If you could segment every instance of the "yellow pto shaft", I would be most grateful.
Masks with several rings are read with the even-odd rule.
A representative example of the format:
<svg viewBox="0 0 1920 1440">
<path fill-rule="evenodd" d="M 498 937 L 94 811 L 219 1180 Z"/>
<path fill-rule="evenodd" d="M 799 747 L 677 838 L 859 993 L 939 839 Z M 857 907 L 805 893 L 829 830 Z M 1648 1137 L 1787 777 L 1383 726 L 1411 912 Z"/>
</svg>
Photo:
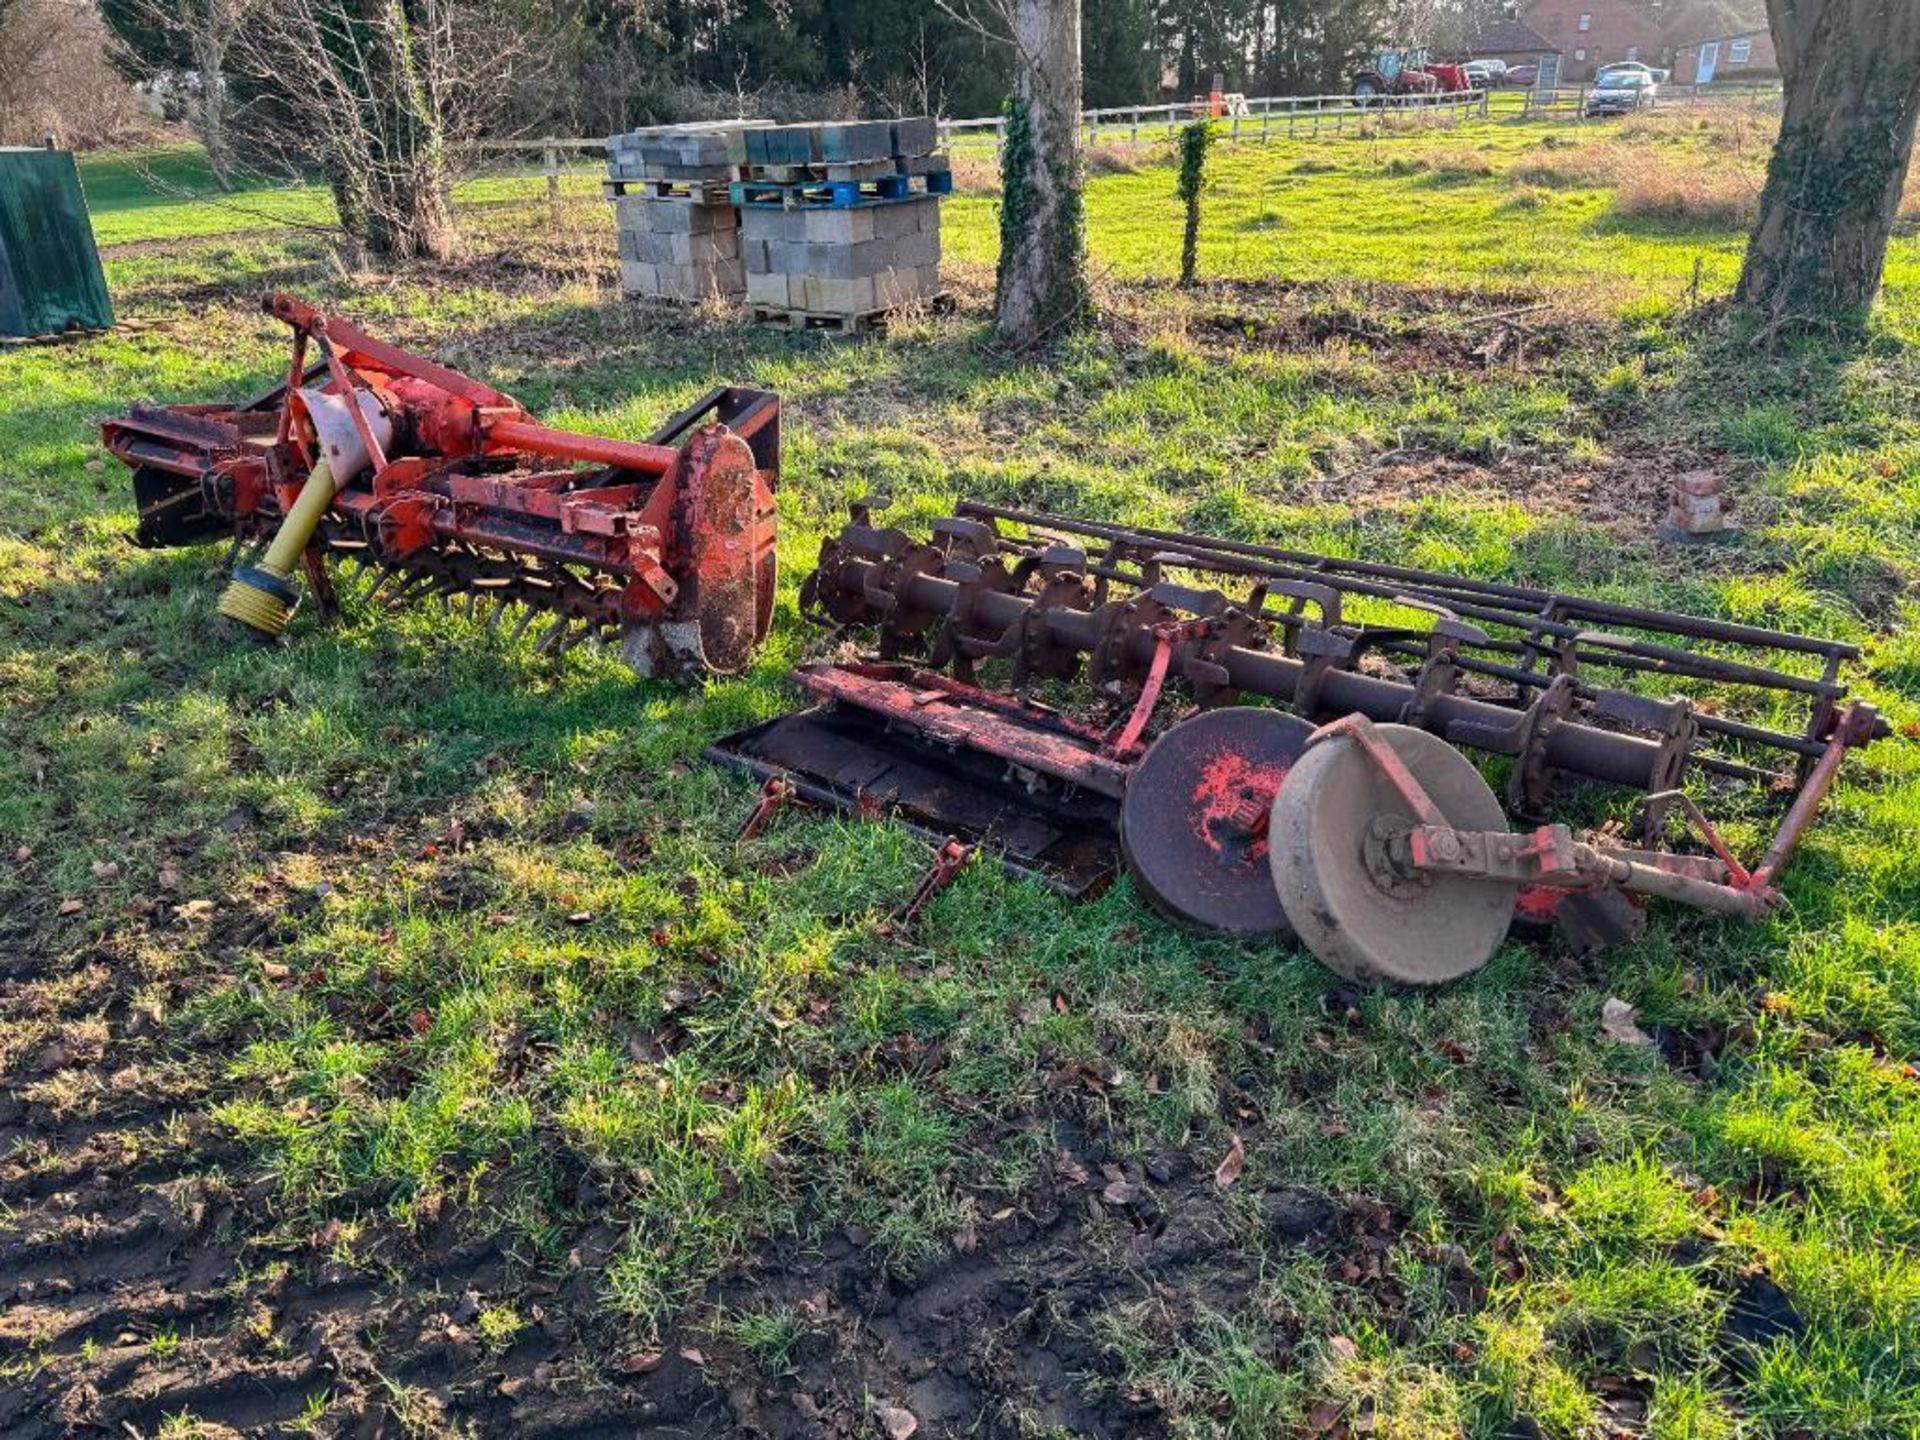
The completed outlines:
<svg viewBox="0 0 1920 1440">
<path fill-rule="evenodd" d="M 323 458 L 313 469 L 258 566 L 237 568 L 218 606 L 218 613 L 272 638 L 281 634 L 298 601 L 298 591 L 290 579 L 322 517 L 331 506 L 336 490 L 331 466 Z"/>
</svg>

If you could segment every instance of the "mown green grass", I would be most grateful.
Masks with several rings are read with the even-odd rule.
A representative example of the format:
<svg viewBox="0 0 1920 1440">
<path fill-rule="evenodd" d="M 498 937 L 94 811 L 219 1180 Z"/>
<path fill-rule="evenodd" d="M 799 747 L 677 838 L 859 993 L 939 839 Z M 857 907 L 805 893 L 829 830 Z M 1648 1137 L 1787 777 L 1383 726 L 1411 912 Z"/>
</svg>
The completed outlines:
<svg viewBox="0 0 1920 1440">
<path fill-rule="evenodd" d="M 326 228 L 335 220 L 332 201 L 324 186 L 287 182 L 265 184 L 257 177 L 242 177 L 230 191 L 218 185 L 197 147 L 176 147 L 118 155 L 89 157 L 83 167 L 83 181 L 98 243 L 106 246 L 222 236 L 297 228 Z M 538 154 L 497 155 L 489 173 L 466 180 L 455 190 L 458 204 L 476 204 L 523 199 L 546 192 L 544 178 L 519 172 L 538 168 Z M 571 158 L 562 175 L 562 192 L 578 199 L 598 193 L 599 168 Z"/>
<path fill-rule="evenodd" d="M 1249 1166 L 1233 1197 L 1259 1283 L 1174 1330 L 1117 1301 L 1095 1327 L 1104 1352 L 1192 1433 L 1275 1434 L 1323 1399 L 1371 1405 L 1378 1435 L 1596 1434 L 1624 1377 L 1644 1376 L 1655 1437 L 1920 1435 L 1920 1109 L 1920 767 L 1902 742 L 1860 756 L 1788 883 L 1783 916 L 1752 928 L 1662 909 L 1644 941 L 1577 971 L 1513 944 L 1482 974 L 1438 993 L 1347 996 L 1303 953 L 1187 936 L 1153 917 L 1125 884 L 1085 907 L 975 866 L 909 935 L 884 924 L 929 858 L 899 830 L 795 813 L 736 847 L 753 787 L 697 761 L 708 740 L 795 703 L 781 676 L 813 639 L 793 613 L 796 580 L 851 498 L 889 492 L 910 528 L 966 495 L 1169 524 L 1631 598 L 1859 639 L 1861 689 L 1907 727 L 1920 715 L 1920 421 L 1920 246 L 1896 241 L 1885 311 L 1864 347 L 1760 353 L 1685 302 L 1699 257 L 1707 300 L 1734 275 L 1737 233 L 1623 222 L 1605 191 L 1536 189 L 1511 173 L 1548 132 L 1503 124 L 1446 135 L 1301 142 L 1221 154 L 1200 254 L 1203 276 L 1242 283 L 1183 299 L 1151 284 L 1174 274 L 1179 220 L 1165 164 L 1098 178 L 1088 193 L 1093 261 L 1125 316 L 1042 367 L 999 358 L 977 308 L 876 341 L 827 344 L 613 301 L 598 210 L 575 218 L 600 258 L 579 271 L 538 210 L 467 212 L 485 243 L 546 256 L 544 278 L 345 276 L 301 236 L 238 237 L 108 258 L 120 308 L 159 327 L 0 356 L 0 897 L 19 938 L 68 964 L 105 958 L 165 1013 L 169 1045 L 204 1071 L 205 1109 L 275 1184 L 272 1220 L 295 1233 L 331 1215 L 370 1235 L 457 1207 L 535 1266 L 559 1268 L 578 1224 L 611 1220 L 624 1234 L 603 1299 L 634 1337 L 710 1323 L 777 1368 L 795 1330 L 778 1310 L 703 1313 L 708 1280 L 855 1222 L 903 1272 L 930 1268 L 1053 1158 L 1062 1121 L 1122 1153 L 1181 1147 L 1207 1172 L 1240 1134 Z M 215 399 L 274 379 L 280 340 L 243 298 L 255 281 L 292 286 L 506 387 L 561 424 L 632 437 L 717 380 L 778 389 L 786 412 L 781 618 L 753 673 L 688 694 L 635 682 L 612 658 L 581 651 L 555 663 L 437 611 L 303 613 L 284 649 L 238 644 L 215 623 L 218 550 L 135 553 L 125 477 L 99 454 L 93 426 L 134 399 Z M 1737 548 L 1676 555 L 1635 525 L 1502 491 L 1527 466 L 1590 471 L 1653 442 L 1726 455 L 1747 531 Z M 1494 374 L 1396 348 L 1402 285 L 1546 298 L 1577 337 L 1549 360 Z M 1257 1192 L 1285 1184 L 1366 1197 L 1392 1208 L 1397 1302 L 1261 1238 Z M 95 161 L 87 174 L 103 240 L 238 230 L 226 210 L 141 201 L 132 171 Z M 1609 995 L 1637 1003 L 1644 1024 L 1728 1035 L 1712 1075 L 1683 1074 L 1597 1030 Z M 1789 1292 L 1806 1328 L 1749 1354 L 1721 1332 L 1740 1274 L 1758 1266 Z M 1347 483 L 1386 450 L 1486 466 L 1486 481 L 1416 497 Z M 1301 310 L 1357 316 L 1382 340 L 1233 344 L 1233 324 Z M 946 246 L 974 291 L 993 244 L 990 196 L 950 204 Z M 1112 1090 L 1082 1105 L 1048 1081 L 1073 1059 L 1114 1067 Z M 1485 1294 L 1457 1309 L 1437 1255 L 1459 1245 Z M 1704 164 L 1711 146 L 1687 134 L 1644 142 L 1650 164 Z M 154 923 L 163 865 L 179 870 L 173 923 Z M 1742 846 L 1763 838 L 1758 810 L 1730 801 Z M 27 1024 L 0 1044 L 14 1058 L 46 1039 Z"/>
</svg>

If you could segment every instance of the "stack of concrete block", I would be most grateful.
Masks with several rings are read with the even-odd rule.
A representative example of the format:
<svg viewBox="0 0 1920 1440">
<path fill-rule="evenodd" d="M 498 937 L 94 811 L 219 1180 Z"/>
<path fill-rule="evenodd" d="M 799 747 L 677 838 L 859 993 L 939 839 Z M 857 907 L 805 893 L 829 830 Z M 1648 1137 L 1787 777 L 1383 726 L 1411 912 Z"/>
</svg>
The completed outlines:
<svg viewBox="0 0 1920 1440">
<path fill-rule="evenodd" d="M 741 237 L 747 294 L 758 318 L 805 328 L 862 329 L 909 302 L 944 298 L 939 284 L 940 198 L 951 190 L 951 167 L 944 156 L 936 154 L 937 128 L 930 118 L 770 127 L 734 135 L 729 142 L 738 175 L 731 193 L 741 212 Z"/>
<path fill-rule="evenodd" d="M 629 295 L 684 301 L 740 297 L 746 290 L 741 254 L 738 215 L 730 197 L 729 135 L 762 122 L 720 122 L 654 127 L 608 138 L 609 170 L 604 188 L 615 209 L 623 290 Z"/>
</svg>

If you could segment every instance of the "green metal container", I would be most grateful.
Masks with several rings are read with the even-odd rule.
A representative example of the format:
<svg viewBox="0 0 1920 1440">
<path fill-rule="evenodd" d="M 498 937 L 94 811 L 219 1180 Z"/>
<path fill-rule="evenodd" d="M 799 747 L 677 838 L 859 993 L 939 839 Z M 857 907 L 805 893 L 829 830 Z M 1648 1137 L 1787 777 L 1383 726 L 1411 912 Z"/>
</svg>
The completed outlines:
<svg viewBox="0 0 1920 1440">
<path fill-rule="evenodd" d="M 32 336 L 112 327 L 114 317 L 75 162 L 70 152 L 39 148 L 0 148 L 0 336 Z"/>
</svg>

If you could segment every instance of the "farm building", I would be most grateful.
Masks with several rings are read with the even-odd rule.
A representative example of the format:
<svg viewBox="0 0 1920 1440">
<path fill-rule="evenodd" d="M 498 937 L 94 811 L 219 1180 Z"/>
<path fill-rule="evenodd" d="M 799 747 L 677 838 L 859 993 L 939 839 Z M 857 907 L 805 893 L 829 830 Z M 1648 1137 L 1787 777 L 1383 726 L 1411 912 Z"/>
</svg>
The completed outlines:
<svg viewBox="0 0 1920 1440">
<path fill-rule="evenodd" d="M 1652 65 L 1662 64 L 1668 45 L 1666 32 L 1647 10 L 1632 0 L 1538 0 L 1523 11 L 1520 19 L 1562 54 L 1561 76 L 1570 82 L 1590 79 L 1599 67 L 1610 63 L 1637 61 Z"/>
<path fill-rule="evenodd" d="M 1676 43 L 1672 60 L 1673 79 L 1678 83 L 1703 84 L 1753 78 L 1770 78 L 1779 75 L 1778 58 L 1770 31 L 1763 27 Z"/>
<path fill-rule="evenodd" d="M 1474 59 L 1495 59 L 1505 61 L 1509 66 L 1536 65 L 1545 57 L 1560 54 L 1559 48 L 1527 24 L 1517 19 L 1503 18 L 1493 22 L 1474 34 L 1467 43 L 1467 54 Z"/>
<path fill-rule="evenodd" d="M 1733 0 L 1694 0 L 1662 23 L 1638 0 L 1535 0 L 1516 17 L 1496 20 L 1471 37 L 1467 49 L 1473 58 L 1506 60 L 1510 65 L 1534 64 L 1549 56 L 1559 56 L 1559 76 L 1567 83 L 1587 82 L 1604 65 L 1633 61 L 1671 69 L 1674 83 L 1692 84 L 1779 73 L 1774 48 L 1762 12 Z"/>
</svg>

